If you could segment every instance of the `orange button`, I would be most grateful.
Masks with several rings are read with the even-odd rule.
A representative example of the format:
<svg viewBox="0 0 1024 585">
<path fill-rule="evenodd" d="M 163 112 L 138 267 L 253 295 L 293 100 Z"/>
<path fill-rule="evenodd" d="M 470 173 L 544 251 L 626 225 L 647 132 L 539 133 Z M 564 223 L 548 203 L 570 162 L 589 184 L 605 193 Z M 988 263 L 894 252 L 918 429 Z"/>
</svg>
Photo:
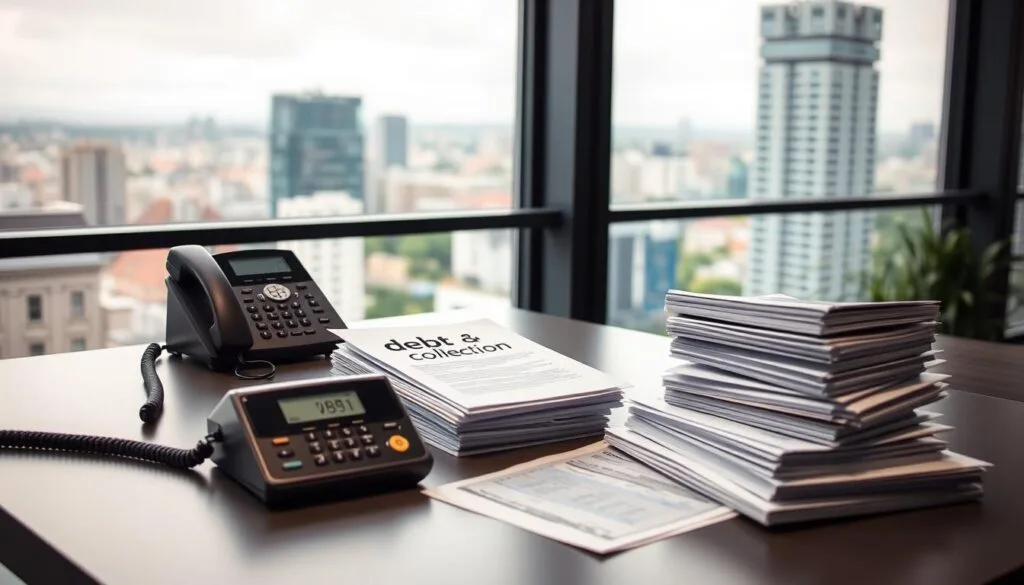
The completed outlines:
<svg viewBox="0 0 1024 585">
<path fill-rule="evenodd" d="M 389 438 L 388 442 L 388 446 L 395 451 L 401 453 L 407 451 L 410 445 L 408 440 L 404 437 L 400 435 L 394 435 Z"/>
<path fill-rule="evenodd" d="M 272 444 L 276 446 L 286 445 L 290 443 L 289 437 L 278 437 L 272 439 Z"/>
</svg>

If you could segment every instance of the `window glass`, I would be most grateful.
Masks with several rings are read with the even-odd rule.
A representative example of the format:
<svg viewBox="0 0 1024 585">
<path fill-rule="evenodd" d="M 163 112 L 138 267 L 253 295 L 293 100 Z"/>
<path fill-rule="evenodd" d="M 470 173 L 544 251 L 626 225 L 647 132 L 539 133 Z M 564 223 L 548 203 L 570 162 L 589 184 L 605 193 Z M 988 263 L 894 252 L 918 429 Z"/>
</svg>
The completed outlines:
<svg viewBox="0 0 1024 585">
<path fill-rule="evenodd" d="M 518 6 L 514 0 L 438 0 L 433 2 L 328 0 L 235 0 L 163 2 L 106 0 L 13 0 L 0 6 L 0 210 L 79 208 L 81 215 L 68 221 L 89 225 L 152 224 L 213 220 L 241 220 L 331 214 L 389 213 L 510 207 L 511 201 Z M 37 226 L 11 219 L 2 228 Z"/>
<path fill-rule="evenodd" d="M 934 191 L 937 177 L 937 147 L 943 103 L 948 2 L 944 0 L 883 0 L 865 3 L 818 0 L 783 2 L 741 0 L 695 4 L 676 0 L 634 0 L 616 5 L 613 99 L 613 139 L 610 198 L 613 206 L 635 203 L 729 199 L 835 198 Z M 818 272 L 810 259 L 796 262 L 804 249 L 831 250 L 827 263 L 839 268 L 829 282 L 790 286 L 788 280 L 751 278 L 739 281 L 743 295 L 777 292 L 858 296 L 858 284 L 841 282 L 840 272 L 863 270 L 870 255 L 862 235 L 875 232 L 876 213 L 855 212 L 821 218 L 751 218 L 744 226 L 750 236 L 749 263 L 773 274 Z M 842 245 L 824 245 L 829 232 L 843 239 Z M 723 220 L 718 240 L 735 229 Z"/>
<path fill-rule="evenodd" d="M 487 311 L 511 306 L 514 230 L 493 230 L 371 238 L 340 238 L 212 247 L 212 253 L 271 247 L 292 250 L 331 304 L 348 324 L 371 318 L 423 312 L 466 309 Z M 166 248 L 99 255 L 85 254 L 0 260 L 0 314 L 11 314 L 5 303 L 13 303 L 17 299 L 8 293 L 30 282 L 56 292 L 70 288 L 99 290 L 98 295 L 85 294 L 82 320 L 48 319 L 25 331 L 21 321 L 0 321 L 0 356 L 17 357 L 39 353 L 162 342 L 166 335 Z M 41 345 L 42 338 L 53 342 Z"/>
<path fill-rule="evenodd" d="M 611 324 L 664 334 L 664 294 L 671 288 L 711 294 L 739 295 L 750 289 L 782 291 L 798 298 L 821 300 L 888 300 L 884 283 L 895 283 L 883 262 L 900 244 L 899 225 L 905 225 L 913 231 L 925 221 L 926 213 L 934 213 L 930 208 L 900 208 L 865 212 L 845 212 L 786 214 L 745 217 L 717 217 L 694 220 L 623 223 L 611 225 L 609 236 L 608 317 Z M 769 263 L 759 260 L 755 252 L 762 247 L 777 248 L 782 240 L 794 242 L 779 253 L 779 261 Z M 834 259 L 849 256 L 854 249 L 868 250 L 861 270 L 859 262 L 840 265 Z M 755 230 L 754 222 L 763 219 L 769 219 L 770 230 Z M 834 229 L 840 227 L 858 225 L 860 229 Z M 866 221 L 862 214 L 871 214 L 870 222 Z"/>
</svg>

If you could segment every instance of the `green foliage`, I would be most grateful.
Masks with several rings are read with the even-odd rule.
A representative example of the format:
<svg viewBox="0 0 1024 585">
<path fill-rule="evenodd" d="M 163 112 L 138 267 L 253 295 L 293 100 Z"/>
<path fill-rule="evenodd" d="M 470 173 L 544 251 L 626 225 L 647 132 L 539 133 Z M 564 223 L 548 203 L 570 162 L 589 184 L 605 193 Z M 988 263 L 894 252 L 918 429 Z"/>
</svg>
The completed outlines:
<svg viewBox="0 0 1024 585">
<path fill-rule="evenodd" d="M 922 221 L 907 222 L 900 217 L 892 223 L 897 237 L 882 242 L 873 250 L 872 267 L 865 275 L 864 282 L 869 299 L 873 301 L 914 300 L 937 300 L 941 302 L 941 331 L 948 334 L 981 339 L 999 339 L 1003 333 L 999 329 L 1001 320 L 992 316 L 992 307 L 1005 305 L 1006 299 L 997 296 L 989 285 L 991 276 L 1011 261 L 1006 252 L 1008 242 L 998 242 L 984 250 L 980 259 L 976 258 L 968 229 L 948 225 L 942 230 L 936 230 L 927 210 L 922 210 Z"/>
<path fill-rule="evenodd" d="M 409 276 L 414 279 L 436 282 L 451 273 L 451 233 L 446 233 L 428 234 L 390 237 L 366 238 L 364 252 L 367 257 L 375 252 L 404 257 L 409 260 Z"/>
<path fill-rule="evenodd" d="M 692 282 L 688 290 L 695 293 L 731 295 L 742 295 L 742 286 L 740 282 L 734 279 L 722 277 L 708 277 L 706 278 L 700 278 Z"/>
<path fill-rule="evenodd" d="M 416 297 L 404 291 L 387 287 L 369 286 L 366 290 L 372 301 L 367 306 L 365 318 L 370 319 L 427 312 L 433 310 L 433 297 Z"/>
</svg>

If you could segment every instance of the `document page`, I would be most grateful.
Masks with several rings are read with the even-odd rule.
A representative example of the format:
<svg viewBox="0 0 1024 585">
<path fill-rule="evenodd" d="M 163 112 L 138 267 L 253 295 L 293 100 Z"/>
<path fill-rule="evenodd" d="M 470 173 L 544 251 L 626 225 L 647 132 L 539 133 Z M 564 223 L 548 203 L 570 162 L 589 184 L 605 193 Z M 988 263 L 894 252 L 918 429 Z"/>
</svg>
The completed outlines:
<svg viewBox="0 0 1024 585">
<path fill-rule="evenodd" d="M 732 518 L 736 515 L 733 511 L 690 490 L 614 450 L 602 441 L 570 452 L 540 459 L 476 478 L 460 481 L 424 491 L 430 497 L 506 522 L 547 537 L 600 554 L 617 552 Z"/>
<path fill-rule="evenodd" d="M 377 363 L 416 381 L 420 385 L 466 408 L 602 393 L 622 388 L 625 384 L 601 372 L 540 345 L 486 319 L 465 322 L 417 327 L 330 330 L 348 344 Z"/>
</svg>

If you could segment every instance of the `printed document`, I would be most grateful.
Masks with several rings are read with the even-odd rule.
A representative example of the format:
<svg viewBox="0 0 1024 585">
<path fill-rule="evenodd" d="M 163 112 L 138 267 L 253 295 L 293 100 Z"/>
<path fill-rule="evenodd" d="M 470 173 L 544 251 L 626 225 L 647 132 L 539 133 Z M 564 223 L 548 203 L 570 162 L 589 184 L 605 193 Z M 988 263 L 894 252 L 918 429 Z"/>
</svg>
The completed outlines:
<svg viewBox="0 0 1024 585">
<path fill-rule="evenodd" d="M 617 552 L 733 518 L 735 512 L 677 483 L 612 449 L 602 441 L 570 452 L 540 459 L 494 473 L 423 491 L 430 497 L 506 522 L 547 537 L 600 554 Z"/>
</svg>

